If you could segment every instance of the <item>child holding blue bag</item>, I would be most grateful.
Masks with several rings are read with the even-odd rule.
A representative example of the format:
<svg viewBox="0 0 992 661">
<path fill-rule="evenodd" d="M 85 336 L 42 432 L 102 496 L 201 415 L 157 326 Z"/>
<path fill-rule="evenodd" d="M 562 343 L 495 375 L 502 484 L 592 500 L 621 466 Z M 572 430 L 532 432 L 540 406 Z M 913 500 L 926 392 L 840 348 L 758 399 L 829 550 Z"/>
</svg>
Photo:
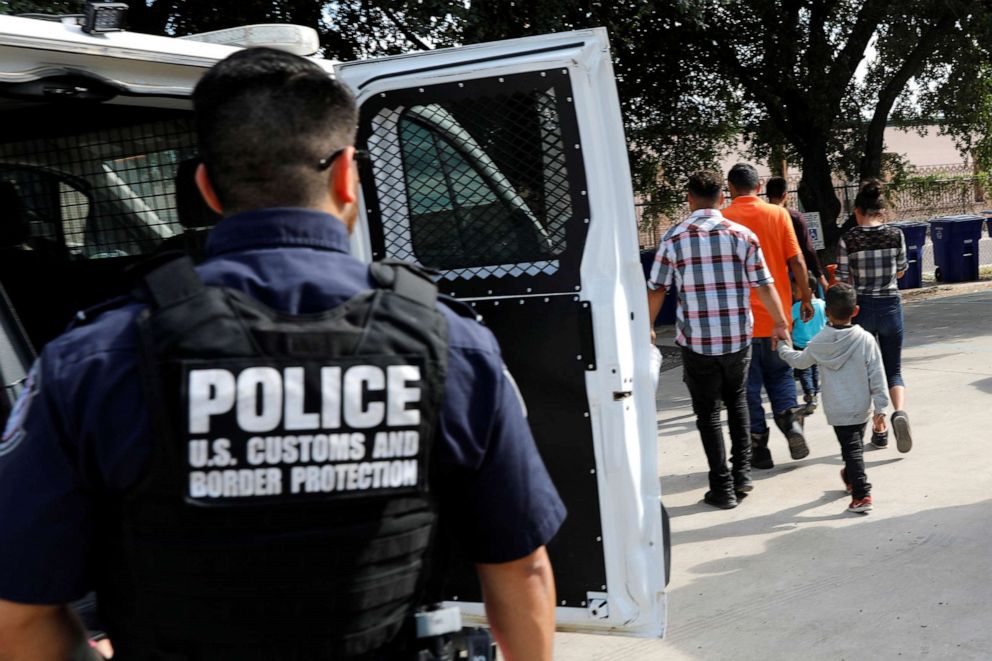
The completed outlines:
<svg viewBox="0 0 992 661">
<path fill-rule="evenodd" d="M 797 301 L 792 306 L 791 314 L 793 320 L 792 341 L 794 348 L 800 351 L 804 349 L 812 338 L 823 329 L 826 324 L 825 305 L 823 300 L 817 297 L 817 281 L 810 275 L 809 280 L 809 287 L 812 294 L 811 302 L 814 310 L 814 316 L 808 321 L 802 321 L 800 311 L 799 290 L 794 281 L 792 285 L 793 298 Z M 805 416 L 810 416 L 816 409 L 818 404 L 817 400 L 820 390 L 818 366 L 814 364 L 808 368 L 795 370 L 796 377 L 800 380 L 804 395 L 804 406 L 800 412 Z"/>
</svg>

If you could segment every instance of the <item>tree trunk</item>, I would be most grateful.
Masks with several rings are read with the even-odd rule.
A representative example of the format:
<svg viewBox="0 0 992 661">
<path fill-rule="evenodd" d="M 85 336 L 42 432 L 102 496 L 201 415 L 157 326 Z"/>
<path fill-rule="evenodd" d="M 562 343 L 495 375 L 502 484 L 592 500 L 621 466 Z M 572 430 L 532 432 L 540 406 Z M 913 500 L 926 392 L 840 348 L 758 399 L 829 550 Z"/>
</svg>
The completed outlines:
<svg viewBox="0 0 992 661">
<path fill-rule="evenodd" d="M 836 222 L 841 209 L 841 204 L 835 193 L 830 166 L 826 156 L 825 147 L 812 154 L 802 154 L 802 177 L 799 184 L 798 191 L 804 210 L 808 212 L 816 211 L 820 213 L 826 249 L 831 255 L 840 233 L 840 229 Z"/>
</svg>

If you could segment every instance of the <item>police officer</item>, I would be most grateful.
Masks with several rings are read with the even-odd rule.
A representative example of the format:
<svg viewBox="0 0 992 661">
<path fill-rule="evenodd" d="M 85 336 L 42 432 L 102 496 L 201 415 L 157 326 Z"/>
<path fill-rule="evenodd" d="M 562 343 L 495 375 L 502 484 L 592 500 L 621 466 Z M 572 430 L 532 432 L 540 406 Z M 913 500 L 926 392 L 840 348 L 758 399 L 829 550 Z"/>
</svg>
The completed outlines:
<svg viewBox="0 0 992 661">
<path fill-rule="evenodd" d="M 260 48 L 240 51 L 214 66 L 197 85 L 193 96 L 202 163 L 195 177 L 206 202 L 224 216 L 211 235 L 206 263 L 196 269 L 179 259 L 149 269 L 131 298 L 92 313 L 43 349 L 0 442 L 0 658 L 41 660 L 88 657 L 84 632 L 65 605 L 93 589 L 120 659 L 251 659 L 408 658 L 409 617 L 420 601 L 436 521 L 449 521 L 464 555 L 476 565 L 494 638 L 508 659 L 550 659 L 556 591 L 545 547 L 564 519 L 564 508 L 545 471 L 493 335 L 451 303 L 437 302 L 433 285 L 417 269 L 363 264 L 349 255 L 349 235 L 357 217 L 356 110 L 351 94 L 312 62 L 282 52 Z"/>
</svg>

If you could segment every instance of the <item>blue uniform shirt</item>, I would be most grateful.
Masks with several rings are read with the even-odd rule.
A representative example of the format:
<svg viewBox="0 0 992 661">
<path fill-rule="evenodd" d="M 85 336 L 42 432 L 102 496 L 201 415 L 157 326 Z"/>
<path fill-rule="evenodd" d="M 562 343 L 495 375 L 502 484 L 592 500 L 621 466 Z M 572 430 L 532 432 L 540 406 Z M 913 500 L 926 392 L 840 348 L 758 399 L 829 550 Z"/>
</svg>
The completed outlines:
<svg viewBox="0 0 992 661">
<path fill-rule="evenodd" d="M 93 590 L 92 555 L 98 551 L 95 536 L 99 518 L 108 514 L 99 503 L 122 494 L 141 477 L 150 453 L 147 410 L 143 399 L 133 318 L 142 305 L 133 302 L 105 312 L 48 343 L 32 370 L 31 376 L 0 442 L 0 568 L 0 598 L 21 603 L 65 603 Z M 566 512 L 539 456 L 514 385 L 506 373 L 496 340 L 486 328 L 441 306 L 449 325 L 448 371 L 439 438 L 434 450 L 441 478 L 436 485 L 468 559 L 475 562 L 503 562 L 523 557 L 551 539 L 563 520 Z M 206 283 L 239 289 L 270 307 L 293 314 L 318 312 L 335 307 L 359 292 L 373 287 L 366 265 L 349 255 L 349 239 L 344 224 L 329 215 L 305 209 L 270 209 L 239 214 L 219 222 L 210 237 L 207 261 L 197 269 Z"/>
</svg>

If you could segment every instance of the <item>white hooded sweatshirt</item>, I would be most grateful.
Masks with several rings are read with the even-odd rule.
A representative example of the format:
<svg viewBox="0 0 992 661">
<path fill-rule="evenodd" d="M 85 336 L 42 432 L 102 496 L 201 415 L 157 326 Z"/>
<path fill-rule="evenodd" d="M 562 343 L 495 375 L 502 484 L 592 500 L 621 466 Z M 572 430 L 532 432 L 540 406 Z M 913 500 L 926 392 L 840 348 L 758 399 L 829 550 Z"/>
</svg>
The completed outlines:
<svg viewBox="0 0 992 661">
<path fill-rule="evenodd" d="M 813 337 L 803 351 L 796 351 L 788 343 L 779 341 L 778 351 L 783 360 L 794 368 L 805 369 L 816 363 L 819 367 L 822 395 L 822 405 L 828 423 L 833 426 L 859 425 L 871 419 L 873 402 L 875 414 L 883 413 L 889 404 L 888 389 L 880 351 L 875 338 L 858 325 L 838 328 L 828 325 Z"/>
</svg>

